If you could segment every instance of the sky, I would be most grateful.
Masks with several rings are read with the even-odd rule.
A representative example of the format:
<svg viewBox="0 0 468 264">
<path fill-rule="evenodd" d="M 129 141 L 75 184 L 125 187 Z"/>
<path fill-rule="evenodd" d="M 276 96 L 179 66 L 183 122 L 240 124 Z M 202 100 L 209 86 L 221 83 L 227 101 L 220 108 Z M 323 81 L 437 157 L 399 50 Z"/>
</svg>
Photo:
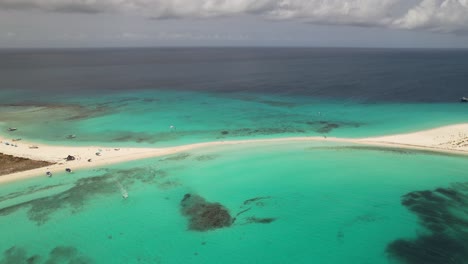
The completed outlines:
<svg viewBox="0 0 468 264">
<path fill-rule="evenodd" d="M 182 46 L 278 46 L 323 47 L 375 47 L 432 48 L 468 48 L 468 0 L 0 0 L 0 48 L 99 47 Z"/>
</svg>

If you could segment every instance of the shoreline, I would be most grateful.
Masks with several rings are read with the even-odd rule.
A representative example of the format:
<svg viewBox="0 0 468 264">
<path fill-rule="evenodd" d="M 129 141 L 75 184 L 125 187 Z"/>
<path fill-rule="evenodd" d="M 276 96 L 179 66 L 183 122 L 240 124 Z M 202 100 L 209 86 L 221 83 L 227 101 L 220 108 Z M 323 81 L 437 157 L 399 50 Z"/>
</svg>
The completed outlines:
<svg viewBox="0 0 468 264">
<path fill-rule="evenodd" d="M 47 171 L 54 173 L 63 172 L 65 168 L 78 169 L 84 169 L 155 157 L 164 156 L 200 148 L 230 145 L 262 143 L 289 142 L 331 142 L 364 145 L 387 148 L 396 148 L 456 155 L 468 155 L 468 123 L 458 124 L 410 133 L 368 138 L 347 138 L 325 137 L 296 137 L 261 139 L 231 140 L 196 143 L 172 147 L 154 148 L 116 148 L 93 146 L 79 147 L 55 146 L 22 141 L 13 142 L 0 135 L 0 153 L 33 160 L 55 163 L 50 166 L 8 174 L 0 176 L 0 184 L 36 177 L 44 176 Z M 65 160 L 68 155 L 74 156 L 75 160 L 69 161 Z M 5 145 L 6 141 L 11 145 Z"/>
</svg>

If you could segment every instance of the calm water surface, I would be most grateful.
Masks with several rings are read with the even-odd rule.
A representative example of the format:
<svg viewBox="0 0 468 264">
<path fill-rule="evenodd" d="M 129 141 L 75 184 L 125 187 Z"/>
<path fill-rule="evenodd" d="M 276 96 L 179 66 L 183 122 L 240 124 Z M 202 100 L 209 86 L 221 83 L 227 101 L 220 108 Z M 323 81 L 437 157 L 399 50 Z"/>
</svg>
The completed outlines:
<svg viewBox="0 0 468 264">
<path fill-rule="evenodd" d="M 0 263 L 323 263 L 468 263 L 468 177 L 465 157 L 448 156 L 408 151 L 316 142 L 312 143 L 282 143 L 219 147 L 89 170 L 7 184 L 0 187 Z M 54 144 L 126 146 L 164 146 L 218 140 L 316 135 L 347 137 L 362 137 L 406 132 L 468 121 L 468 106 L 458 103 L 458 97 L 467 96 L 468 70 L 468 55 L 467 51 L 421 50 L 321 49 L 113 49 L 105 50 L 0 50 L 0 126 L 2 135 Z M 18 127 L 14 134 L 6 131 L 8 127 Z M 130 198 L 122 199 L 122 192 L 128 192 Z M 75 140 L 66 139 L 73 133 Z"/>
</svg>

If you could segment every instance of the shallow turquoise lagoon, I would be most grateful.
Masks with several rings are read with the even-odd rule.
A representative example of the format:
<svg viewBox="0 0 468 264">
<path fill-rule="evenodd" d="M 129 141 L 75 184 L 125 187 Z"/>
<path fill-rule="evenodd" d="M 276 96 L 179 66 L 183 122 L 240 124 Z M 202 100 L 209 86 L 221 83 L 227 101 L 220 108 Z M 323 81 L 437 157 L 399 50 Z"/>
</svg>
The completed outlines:
<svg viewBox="0 0 468 264">
<path fill-rule="evenodd" d="M 116 92 L 112 94 L 69 94 L 25 99 L 18 95 L 0 98 L 0 134 L 13 138 L 21 138 L 53 144 L 66 144 L 85 145 L 96 144 L 114 146 L 165 146 L 216 140 L 300 136 L 317 136 L 362 137 L 402 133 L 468 121 L 468 108 L 462 103 L 434 103 L 430 104 L 408 103 L 385 103 L 373 104 L 350 100 L 338 101 L 327 98 L 320 98 L 280 95 L 263 95 L 251 93 L 222 93 L 136 90 L 131 93 Z M 17 127 L 18 131 L 8 132 L 7 127 Z M 67 139 L 67 135 L 77 135 L 73 140 Z"/>
<path fill-rule="evenodd" d="M 56 175 L 52 178 L 41 177 L 2 186 L 0 198 L 0 226 L 1 230 L 0 263 L 272 263 L 465 263 L 468 255 L 466 229 L 468 197 L 468 175 L 466 171 L 467 157 L 435 155 L 419 152 L 325 143 L 282 143 L 228 146 L 195 150 L 190 152 L 68 174 Z M 231 226 L 203 231 L 191 230 L 188 216 L 183 214 L 181 203 L 187 193 L 206 203 L 219 203 L 236 219 Z M 128 191 L 129 199 L 122 199 L 122 191 Z"/>
</svg>

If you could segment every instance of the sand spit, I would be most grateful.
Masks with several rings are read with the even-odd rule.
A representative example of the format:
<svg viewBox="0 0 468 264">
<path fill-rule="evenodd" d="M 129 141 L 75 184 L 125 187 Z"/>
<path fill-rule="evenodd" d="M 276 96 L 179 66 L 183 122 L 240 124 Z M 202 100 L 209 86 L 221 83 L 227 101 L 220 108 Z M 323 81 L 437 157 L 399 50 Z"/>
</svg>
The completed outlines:
<svg viewBox="0 0 468 264">
<path fill-rule="evenodd" d="M 370 138 L 355 139 L 326 137 L 295 137 L 285 138 L 217 141 L 191 144 L 173 147 L 159 148 L 115 148 L 92 146 L 87 147 L 57 146 L 39 144 L 23 141 L 14 142 L 4 137 L 0 137 L 0 153 L 33 160 L 50 162 L 55 164 L 49 166 L 0 176 L 0 184 L 38 176 L 44 176 L 47 171 L 54 173 L 63 171 L 67 168 L 76 169 L 89 168 L 154 157 L 168 155 L 204 147 L 214 147 L 214 146 L 276 142 L 321 141 L 369 145 L 383 147 L 387 147 L 420 150 L 462 155 L 468 155 L 468 123 L 464 123 L 411 133 Z M 69 155 L 75 158 L 72 160 L 65 160 Z"/>
</svg>

